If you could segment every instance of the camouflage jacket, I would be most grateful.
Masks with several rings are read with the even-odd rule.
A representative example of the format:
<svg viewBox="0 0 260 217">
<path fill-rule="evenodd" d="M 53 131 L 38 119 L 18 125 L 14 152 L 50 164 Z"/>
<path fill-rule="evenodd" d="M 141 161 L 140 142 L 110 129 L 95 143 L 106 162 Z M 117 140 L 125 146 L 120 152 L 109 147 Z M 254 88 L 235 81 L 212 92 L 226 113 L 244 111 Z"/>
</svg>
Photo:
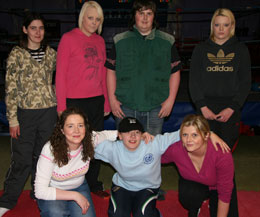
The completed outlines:
<svg viewBox="0 0 260 217">
<path fill-rule="evenodd" d="M 16 45 L 12 50 L 9 55 L 7 62 L 6 82 L 5 86 L 6 96 L 5 100 L 7 109 L 7 118 L 11 127 L 19 125 L 17 117 L 17 108 L 28 109 L 38 109 L 47 108 L 51 107 L 56 106 L 56 100 L 55 91 L 52 82 L 53 72 L 56 67 L 56 51 L 48 46 L 46 47 L 45 55 L 40 63 L 33 59 L 28 51 Z"/>
</svg>

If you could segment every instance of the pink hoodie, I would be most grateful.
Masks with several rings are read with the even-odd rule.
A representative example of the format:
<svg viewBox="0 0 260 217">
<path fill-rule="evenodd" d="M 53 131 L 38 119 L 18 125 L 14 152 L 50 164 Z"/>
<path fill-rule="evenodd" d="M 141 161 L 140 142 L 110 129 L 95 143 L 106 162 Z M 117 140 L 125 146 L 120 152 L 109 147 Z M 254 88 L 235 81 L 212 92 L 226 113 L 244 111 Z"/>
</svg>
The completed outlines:
<svg viewBox="0 0 260 217">
<path fill-rule="evenodd" d="M 110 112 L 110 108 L 108 100 L 106 81 L 106 69 L 104 65 L 106 58 L 106 52 L 104 39 L 95 33 L 88 37 L 78 28 L 76 28 L 71 31 L 63 35 L 59 44 L 58 49 L 57 58 L 56 81 L 57 110 L 58 112 L 66 109 L 66 98 L 88 98 L 103 95 L 105 96 L 104 112 Z"/>
</svg>

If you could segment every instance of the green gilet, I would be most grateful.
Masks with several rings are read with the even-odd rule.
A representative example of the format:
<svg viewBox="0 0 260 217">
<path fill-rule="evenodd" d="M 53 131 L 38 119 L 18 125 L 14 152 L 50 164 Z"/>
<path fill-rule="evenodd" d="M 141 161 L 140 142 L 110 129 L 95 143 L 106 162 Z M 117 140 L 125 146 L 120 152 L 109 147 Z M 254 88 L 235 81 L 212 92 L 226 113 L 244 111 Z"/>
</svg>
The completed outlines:
<svg viewBox="0 0 260 217">
<path fill-rule="evenodd" d="M 169 95 L 169 80 L 171 73 L 171 49 L 174 42 L 174 37 L 161 31 L 154 29 L 152 31 L 148 36 L 144 37 L 134 27 L 134 31 L 129 31 L 119 34 L 114 37 L 114 41 L 116 50 L 116 73 L 117 81 L 115 94 L 120 102 L 131 109 L 141 111 L 150 111 L 160 105 Z"/>
</svg>

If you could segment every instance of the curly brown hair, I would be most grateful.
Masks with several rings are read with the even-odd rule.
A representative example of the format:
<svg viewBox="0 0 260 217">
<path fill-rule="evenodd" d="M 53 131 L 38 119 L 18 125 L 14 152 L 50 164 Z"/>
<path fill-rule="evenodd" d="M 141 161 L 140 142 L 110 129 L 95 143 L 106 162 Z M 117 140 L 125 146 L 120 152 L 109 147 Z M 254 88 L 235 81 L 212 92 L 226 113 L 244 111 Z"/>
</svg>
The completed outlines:
<svg viewBox="0 0 260 217">
<path fill-rule="evenodd" d="M 85 136 L 82 141 L 83 148 L 82 155 L 82 160 L 85 162 L 90 159 L 94 158 L 94 149 L 92 137 L 92 131 L 89 125 L 88 120 L 86 116 L 80 109 L 76 108 L 69 108 L 62 112 L 62 113 L 60 117 L 57 122 L 56 126 L 52 135 L 50 139 L 51 146 L 51 150 L 54 157 L 54 162 L 58 164 L 59 167 L 61 167 L 68 164 L 69 160 L 68 149 L 68 145 L 66 142 L 66 138 L 64 134 L 63 135 L 62 130 L 68 117 L 75 114 L 79 115 L 83 118 L 85 127 Z"/>
</svg>

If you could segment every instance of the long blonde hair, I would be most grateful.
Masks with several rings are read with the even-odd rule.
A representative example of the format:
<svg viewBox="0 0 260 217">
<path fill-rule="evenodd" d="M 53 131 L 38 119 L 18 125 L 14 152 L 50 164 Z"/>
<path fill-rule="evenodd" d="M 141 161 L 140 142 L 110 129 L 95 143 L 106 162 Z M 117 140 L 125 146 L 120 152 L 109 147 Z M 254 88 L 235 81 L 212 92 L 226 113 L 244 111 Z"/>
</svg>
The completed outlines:
<svg viewBox="0 0 260 217">
<path fill-rule="evenodd" d="M 233 25 L 233 27 L 230 33 L 230 37 L 229 37 L 230 39 L 233 35 L 234 37 L 235 31 L 235 19 L 234 15 L 231 10 L 230 10 L 226 8 L 220 8 L 216 10 L 213 15 L 211 21 L 211 29 L 210 36 L 211 40 L 215 41 L 214 40 L 214 30 L 213 30 L 215 19 L 218 16 L 225 16 L 229 18 L 230 18 L 231 22 L 231 25 Z"/>
<path fill-rule="evenodd" d="M 102 26 L 104 21 L 104 17 L 102 8 L 97 2 L 93 1 L 87 1 L 89 2 L 85 2 L 82 7 L 79 15 L 78 21 L 78 25 L 81 30 L 82 30 L 82 26 L 83 18 L 87 9 L 87 8 L 92 7 L 96 9 L 100 19 L 100 24 L 97 31 L 99 35 L 100 33 L 101 35 L 102 30 Z"/>
</svg>

